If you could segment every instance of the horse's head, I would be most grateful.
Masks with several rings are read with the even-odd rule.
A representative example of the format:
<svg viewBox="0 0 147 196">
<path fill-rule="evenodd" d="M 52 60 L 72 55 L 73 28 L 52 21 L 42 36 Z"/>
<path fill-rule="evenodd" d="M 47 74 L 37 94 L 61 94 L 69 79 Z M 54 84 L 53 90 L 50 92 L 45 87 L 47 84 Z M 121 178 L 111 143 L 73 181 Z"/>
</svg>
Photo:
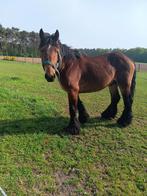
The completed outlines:
<svg viewBox="0 0 147 196">
<path fill-rule="evenodd" d="M 42 28 L 39 33 L 40 39 L 40 44 L 39 48 L 41 53 L 42 65 L 45 72 L 45 77 L 48 82 L 50 82 L 54 81 L 56 74 L 59 75 L 59 73 L 58 68 L 61 61 L 60 49 L 59 42 L 59 34 L 58 30 L 53 34 L 52 35 L 48 34 L 47 35 L 43 32 Z"/>
</svg>

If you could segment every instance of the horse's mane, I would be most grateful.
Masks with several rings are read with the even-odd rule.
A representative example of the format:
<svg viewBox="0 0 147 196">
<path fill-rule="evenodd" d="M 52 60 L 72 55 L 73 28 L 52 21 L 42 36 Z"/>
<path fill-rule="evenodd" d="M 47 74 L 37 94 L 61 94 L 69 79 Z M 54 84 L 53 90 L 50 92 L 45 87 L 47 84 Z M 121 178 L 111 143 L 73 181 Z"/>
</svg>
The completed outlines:
<svg viewBox="0 0 147 196">
<path fill-rule="evenodd" d="M 65 44 L 63 44 L 59 41 L 60 48 L 61 50 L 61 54 L 63 57 L 72 58 L 80 58 L 82 55 L 78 49 L 73 49 Z"/>
</svg>

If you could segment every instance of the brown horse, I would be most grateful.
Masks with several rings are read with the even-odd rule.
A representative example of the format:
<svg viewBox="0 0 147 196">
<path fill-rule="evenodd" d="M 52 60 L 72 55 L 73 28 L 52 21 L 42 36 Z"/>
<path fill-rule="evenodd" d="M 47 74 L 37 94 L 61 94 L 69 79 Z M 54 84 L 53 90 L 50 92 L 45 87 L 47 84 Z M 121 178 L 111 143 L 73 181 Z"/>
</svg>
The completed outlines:
<svg viewBox="0 0 147 196">
<path fill-rule="evenodd" d="M 108 86 L 110 91 L 111 99 L 111 103 L 107 108 L 101 115 L 103 119 L 110 119 L 115 117 L 117 112 L 117 105 L 120 99 L 118 88 L 119 87 L 121 93 L 123 98 L 124 104 L 124 108 L 123 112 L 121 116 L 117 121 L 119 125 L 123 127 L 129 125 L 132 120 L 132 106 L 135 87 L 135 83 L 136 71 L 134 62 L 127 57 L 123 54 L 118 52 L 114 52 L 108 53 L 104 55 L 92 57 L 80 54 L 77 50 L 72 49 L 69 47 L 61 43 L 59 39 L 59 34 L 58 30 L 52 35 L 44 33 L 41 28 L 39 35 L 40 35 L 40 46 L 41 56 L 43 68 L 45 72 L 45 77 L 48 82 L 54 81 L 56 74 L 62 87 L 68 94 L 69 105 L 70 119 L 68 127 L 66 129 L 69 133 L 74 134 L 79 134 L 80 128 L 80 123 L 84 123 L 88 120 L 89 116 L 82 102 L 79 97 L 79 93 L 85 93 L 98 91 Z"/>
</svg>

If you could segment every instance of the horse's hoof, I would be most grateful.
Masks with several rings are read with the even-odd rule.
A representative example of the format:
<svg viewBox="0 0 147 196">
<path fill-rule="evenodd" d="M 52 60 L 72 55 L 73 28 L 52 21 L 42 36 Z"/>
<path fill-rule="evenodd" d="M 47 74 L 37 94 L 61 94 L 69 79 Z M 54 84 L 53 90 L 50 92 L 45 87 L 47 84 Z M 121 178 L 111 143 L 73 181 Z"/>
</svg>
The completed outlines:
<svg viewBox="0 0 147 196">
<path fill-rule="evenodd" d="M 130 125 L 132 121 L 132 118 L 125 119 L 121 118 L 120 117 L 117 121 L 117 122 L 120 128 L 121 127 L 126 127 Z"/>
<path fill-rule="evenodd" d="M 67 133 L 74 135 L 79 135 L 80 131 L 80 128 L 73 125 L 68 126 L 65 130 Z"/>
<path fill-rule="evenodd" d="M 118 110 L 112 110 L 110 111 L 105 111 L 102 113 L 101 114 L 101 118 L 103 119 L 110 120 L 114 118 L 115 118 L 117 111 Z"/>
<path fill-rule="evenodd" d="M 79 120 L 81 124 L 83 124 L 87 122 L 90 116 L 86 113 L 87 114 L 81 115 L 79 115 Z"/>
</svg>

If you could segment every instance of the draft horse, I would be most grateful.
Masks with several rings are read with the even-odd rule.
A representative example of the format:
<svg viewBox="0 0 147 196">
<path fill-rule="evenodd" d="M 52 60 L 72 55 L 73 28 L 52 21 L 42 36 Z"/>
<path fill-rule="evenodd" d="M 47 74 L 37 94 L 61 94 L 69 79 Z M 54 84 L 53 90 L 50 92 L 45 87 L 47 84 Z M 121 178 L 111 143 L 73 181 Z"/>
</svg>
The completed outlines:
<svg viewBox="0 0 147 196">
<path fill-rule="evenodd" d="M 103 113 L 102 111 L 101 117 L 104 119 L 110 119 L 115 117 L 117 113 L 117 105 L 120 99 L 118 86 L 122 95 L 124 104 L 124 109 L 121 116 L 117 121 L 117 122 L 122 128 L 130 124 L 132 120 L 132 106 L 135 87 L 135 83 L 136 73 L 135 65 L 133 61 L 123 54 L 119 52 L 112 52 L 99 56 L 92 57 L 83 55 L 77 50 L 72 49 L 66 45 L 61 43 L 59 39 L 59 33 L 58 29 L 54 34 L 50 34 L 44 33 L 42 28 L 39 33 L 40 39 L 40 44 L 39 48 L 41 53 L 42 65 L 45 72 L 45 79 L 49 82 L 54 81 L 56 75 L 63 89 L 67 92 L 68 96 L 69 106 L 70 119 L 69 124 L 66 129 L 66 131 L 72 134 L 79 134 L 80 128 L 80 123 L 84 123 L 88 121 L 89 116 L 81 100 L 80 101 L 79 93 L 85 93 L 98 91 L 105 88 L 105 87 L 109 87 L 111 98 L 111 103 Z"/>
</svg>

